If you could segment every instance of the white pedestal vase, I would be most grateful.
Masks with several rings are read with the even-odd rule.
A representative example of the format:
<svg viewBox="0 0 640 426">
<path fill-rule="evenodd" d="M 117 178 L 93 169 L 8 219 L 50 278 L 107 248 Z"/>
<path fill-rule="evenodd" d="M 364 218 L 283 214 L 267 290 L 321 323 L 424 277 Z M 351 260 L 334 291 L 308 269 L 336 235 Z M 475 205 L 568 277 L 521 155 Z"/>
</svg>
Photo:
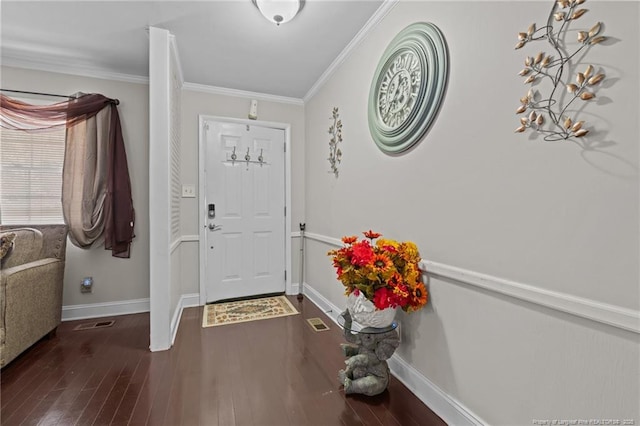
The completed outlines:
<svg viewBox="0 0 640 426">
<path fill-rule="evenodd" d="M 373 303 L 364 297 L 363 293 L 360 291 L 357 297 L 353 292 L 347 297 L 347 308 L 353 320 L 359 324 L 365 327 L 383 328 L 388 327 L 393 323 L 396 313 L 396 308 L 389 308 L 381 310 L 378 310 Z"/>
</svg>

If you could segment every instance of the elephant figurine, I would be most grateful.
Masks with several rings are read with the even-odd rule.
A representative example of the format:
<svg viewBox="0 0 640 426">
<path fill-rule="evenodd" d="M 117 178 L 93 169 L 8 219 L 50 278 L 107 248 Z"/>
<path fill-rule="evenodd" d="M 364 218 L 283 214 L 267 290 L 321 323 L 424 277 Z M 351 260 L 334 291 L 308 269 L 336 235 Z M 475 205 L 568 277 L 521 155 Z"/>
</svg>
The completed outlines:
<svg viewBox="0 0 640 426">
<path fill-rule="evenodd" d="M 399 335 L 395 329 L 381 332 L 374 328 L 365 328 L 355 333 L 351 332 L 352 320 L 348 309 L 343 315 L 345 320 L 344 327 L 344 336 L 349 344 L 341 344 L 343 354 L 348 357 L 345 361 L 346 368 L 338 372 L 338 379 L 344 387 L 345 394 L 357 393 L 372 396 L 382 393 L 387 387 L 389 382 L 389 368 L 386 360 L 390 358 L 400 343 Z"/>
</svg>

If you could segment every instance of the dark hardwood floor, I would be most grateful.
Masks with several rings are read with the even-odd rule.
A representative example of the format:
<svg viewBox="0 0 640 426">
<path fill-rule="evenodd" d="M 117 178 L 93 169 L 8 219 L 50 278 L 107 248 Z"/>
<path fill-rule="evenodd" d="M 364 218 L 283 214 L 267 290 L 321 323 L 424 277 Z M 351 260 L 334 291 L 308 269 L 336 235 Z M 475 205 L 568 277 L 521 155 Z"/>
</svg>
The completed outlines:
<svg viewBox="0 0 640 426">
<path fill-rule="evenodd" d="M 175 344 L 170 351 L 149 353 L 149 313 L 105 318 L 117 321 L 112 327 L 73 332 L 75 326 L 89 321 L 64 322 L 58 329 L 56 337 L 40 341 L 1 371 L 1 400 L 0 421 L 2 425 L 188 425 L 226 426 L 239 425 L 444 425 L 443 421 L 393 377 L 386 392 L 375 397 L 345 396 L 337 380 L 337 372 L 345 363 L 338 345 L 343 341 L 340 329 L 306 298 L 302 303 L 290 298 L 301 314 L 287 317 L 202 329 L 202 308 L 189 308 L 184 311 Z M 321 317 L 332 330 L 314 332 L 305 320 L 311 317 Z"/>
</svg>

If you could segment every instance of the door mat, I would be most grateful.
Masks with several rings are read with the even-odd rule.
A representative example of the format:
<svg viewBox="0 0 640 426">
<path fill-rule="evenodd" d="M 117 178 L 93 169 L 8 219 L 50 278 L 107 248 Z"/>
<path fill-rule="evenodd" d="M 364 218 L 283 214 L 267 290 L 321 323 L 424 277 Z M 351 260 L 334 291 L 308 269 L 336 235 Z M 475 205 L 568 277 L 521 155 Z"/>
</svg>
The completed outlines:
<svg viewBox="0 0 640 426">
<path fill-rule="evenodd" d="M 231 324 L 294 315 L 299 313 L 296 309 L 285 296 L 271 297 L 205 305 L 204 307 L 202 327 L 207 327 Z"/>
<path fill-rule="evenodd" d="M 315 317 L 313 318 L 308 318 L 307 321 L 310 325 L 314 331 L 318 332 L 321 331 L 325 331 L 330 329 L 324 322 L 322 319 Z"/>
</svg>

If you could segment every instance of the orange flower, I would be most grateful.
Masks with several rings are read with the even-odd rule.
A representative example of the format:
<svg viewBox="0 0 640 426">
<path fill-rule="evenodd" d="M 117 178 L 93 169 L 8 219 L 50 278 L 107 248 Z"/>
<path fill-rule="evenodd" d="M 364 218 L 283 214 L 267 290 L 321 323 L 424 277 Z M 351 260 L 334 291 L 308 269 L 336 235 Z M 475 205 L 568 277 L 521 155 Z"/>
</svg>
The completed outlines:
<svg viewBox="0 0 640 426">
<path fill-rule="evenodd" d="M 406 285 L 402 284 L 403 283 L 399 283 L 393 287 L 393 294 L 400 298 L 400 299 L 404 299 L 408 297 L 409 295 Z"/>
<path fill-rule="evenodd" d="M 375 272 L 378 273 L 384 274 L 389 271 L 394 267 L 393 263 L 389 257 L 384 254 L 376 254 L 373 259 L 373 264 Z"/>
<path fill-rule="evenodd" d="M 342 237 L 342 242 L 346 244 L 351 244 L 357 241 L 357 237 L 355 236 L 344 236 L 346 237 Z"/>
<path fill-rule="evenodd" d="M 382 234 L 374 232 L 375 231 L 370 230 L 368 231 L 363 232 L 366 238 L 373 239 L 380 237 Z"/>
<path fill-rule="evenodd" d="M 419 282 L 412 290 L 411 298 L 410 303 L 411 311 L 419 309 L 427 303 L 428 299 L 428 293 L 423 283 Z"/>
</svg>

